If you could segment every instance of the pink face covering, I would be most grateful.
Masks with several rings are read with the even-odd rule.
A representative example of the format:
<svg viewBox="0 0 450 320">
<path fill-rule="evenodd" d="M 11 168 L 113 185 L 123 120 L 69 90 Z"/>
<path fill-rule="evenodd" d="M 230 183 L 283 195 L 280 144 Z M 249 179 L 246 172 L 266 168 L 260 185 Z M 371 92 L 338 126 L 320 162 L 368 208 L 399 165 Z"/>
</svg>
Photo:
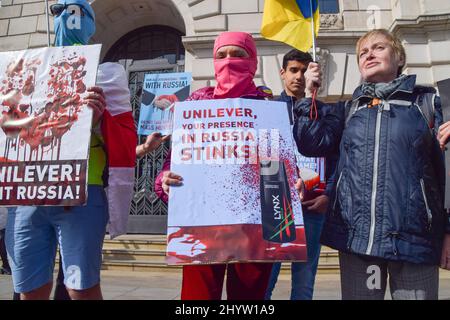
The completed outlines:
<svg viewBox="0 0 450 320">
<path fill-rule="evenodd" d="M 219 35 L 216 39 L 214 46 L 214 58 L 218 49 L 224 46 L 231 45 L 238 46 L 246 50 L 250 57 L 235 57 L 220 59 L 214 59 L 215 77 L 217 81 L 213 97 L 217 99 L 224 98 L 236 98 L 256 91 L 256 87 L 253 80 L 257 67 L 257 58 L 255 42 L 250 34 L 242 32 L 226 32 Z"/>
</svg>

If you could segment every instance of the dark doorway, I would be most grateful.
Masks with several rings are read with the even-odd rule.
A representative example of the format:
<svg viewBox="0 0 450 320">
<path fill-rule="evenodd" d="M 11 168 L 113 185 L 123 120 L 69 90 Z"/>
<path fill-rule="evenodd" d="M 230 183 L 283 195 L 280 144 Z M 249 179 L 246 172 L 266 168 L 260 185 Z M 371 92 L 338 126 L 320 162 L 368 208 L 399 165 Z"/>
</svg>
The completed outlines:
<svg viewBox="0 0 450 320">
<path fill-rule="evenodd" d="M 184 35 L 176 29 L 166 26 L 155 25 L 153 26 L 148 26 L 133 30 L 122 37 L 110 48 L 102 62 L 116 62 L 123 59 L 143 60 L 160 58 L 163 59 L 167 59 L 170 63 L 174 64 L 179 60 L 184 60 L 184 49 L 181 38 Z"/>
<path fill-rule="evenodd" d="M 140 111 L 142 88 L 145 75 L 149 73 L 184 72 L 184 57 L 185 51 L 181 40 L 183 33 L 171 27 L 156 25 L 143 27 L 132 31 L 120 38 L 109 50 L 105 56 L 102 62 L 119 62 L 123 64 L 128 74 L 132 108 L 136 126 L 138 125 Z M 154 192 L 154 182 L 161 169 L 171 144 L 167 142 L 154 152 L 137 159 L 135 170 L 135 178 L 134 195 L 131 206 L 128 228 L 127 233 L 154 234 L 165 234 L 167 229 L 167 205 L 158 198 Z M 139 136 L 139 143 L 143 143 L 147 136 Z"/>
</svg>

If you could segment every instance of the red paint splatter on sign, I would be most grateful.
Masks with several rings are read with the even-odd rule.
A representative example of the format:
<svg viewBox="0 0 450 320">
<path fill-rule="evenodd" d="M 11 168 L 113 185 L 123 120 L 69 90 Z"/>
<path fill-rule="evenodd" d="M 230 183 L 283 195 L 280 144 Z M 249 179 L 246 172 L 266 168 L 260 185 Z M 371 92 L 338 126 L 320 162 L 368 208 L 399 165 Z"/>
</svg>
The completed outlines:
<svg viewBox="0 0 450 320">
<path fill-rule="evenodd" d="M 63 58 L 51 64 L 47 84 L 46 97 L 47 97 L 45 106 L 33 106 L 32 96 L 35 91 L 36 74 L 38 66 L 42 63 L 39 59 L 21 59 L 11 62 L 6 69 L 6 76 L 0 86 L 0 95 L 3 99 L 1 106 L 3 106 L 2 116 L 0 120 L 0 126 L 7 137 L 4 158 L 10 159 L 10 153 L 14 148 L 18 160 L 19 154 L 18 148 L 24 148 L 23 156 L 24 160 L 41 160 L 45 152 L 52 151 L 52 158 L 60 159 L 61 139 L 71 128 L 78 119 L 78 114 L 82 110 L 83 102 L 81 95 L 87 91 L 84 83 L 86 58 L 73 53 L 72 55 Z M 30 97 L 30 104 L 21 104 L 23 97 Z M 26 148 L 30 150 L 27 159 Z"/>
</svg>

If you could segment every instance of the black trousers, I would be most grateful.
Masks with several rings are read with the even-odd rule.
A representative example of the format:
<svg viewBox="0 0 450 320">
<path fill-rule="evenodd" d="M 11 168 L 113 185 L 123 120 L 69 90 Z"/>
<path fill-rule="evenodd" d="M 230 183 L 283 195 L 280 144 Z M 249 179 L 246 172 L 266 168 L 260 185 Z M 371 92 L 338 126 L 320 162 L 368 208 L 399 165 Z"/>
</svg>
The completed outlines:
<svg viewBox="0 0 450 320">
<path fill-rule="evenodd" d="M 5 229 L 1 229 L 3 230 L 0 230 L 0 257 L 2 261 L 2 266 L 4 270 L 10 271 L 10 268 L 7 257 L 7 253 L 5 243 Z"/>
</svg>

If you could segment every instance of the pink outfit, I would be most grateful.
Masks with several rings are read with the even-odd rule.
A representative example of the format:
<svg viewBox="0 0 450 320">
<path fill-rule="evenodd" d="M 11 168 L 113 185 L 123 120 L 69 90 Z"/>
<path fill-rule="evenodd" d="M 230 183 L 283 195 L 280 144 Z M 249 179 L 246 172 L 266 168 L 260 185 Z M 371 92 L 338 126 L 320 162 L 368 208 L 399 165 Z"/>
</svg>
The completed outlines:
<svg viewBox="0 0 450 320">
<path fill-rule="evenodd" d="M 234 58 L 214 59 L 215 77 L 217 81 L 216 87 L 208 87 L 202 88 L 192 93 L 186 101 L 193 100 L 202 100 L 232 98 L 236 98 L 263 99 L 271 96 L 270 94 L 259 89 L 254 84 L 253 80 L 257 67 L 257 55 L 256 46 L 251 35 L 243 32 L 226 32 L 221 34 L 216 38 L 213 52 L 215 58 L 217 50 L 224 46 L 231 45 L 239 46 L 247 51 L 249 57 L 243 58 Z M 154 191 L 166 204 L 168 201 L 168 197 L 164 192 L 162 188 L 162 177 L 165 171 L 170 171 L 170 161 L 171 153 L 170 151 L 163 165 L 162 169 L 155 182 Z"/>
<path fill-rule="evenodd" d="M 183 267 L 183 278 L 181 300 L 195 300 L 199 299 L 220 300 L 222 292 L 225 272 L 227 269 L 227 293 L 228 299 L 260 300 L 264 298 L 272 267 L 272 263 L 240 263 L 242 264 L 191 265 Z M 235 58 L 215 59 L 214 64 L 217 83 L 216 88 L 208 87 L 200 89 L 192 93 L 188 100 L 199 100 L 233 98 L 263 99 L 271 95 L 255 87 L 253 80 L 257 65 L 256 48 L 252 38 L 249 34 L 238 32 L 228 32 L 220 35 L 216 40 L 214 48 L 214 57 L 218 48 L 227 45 L 236 45 L 245 49 L 250 56 L 246 58 Z M 162 190 L 162 177 L 165 171 L 170 170 L 170 161 L 171 153 L 169 152 L 161 172 L 158 176 L 155 183 L 155 191 L 160 198 L 167 203 L 168 197 Z"/>
<path fill-rule="evenodd" d="M 170 171 L 171 150 L 170 150 L 161 169 L 161 171 L 158 175 L 155 181 L 154 190 L 158 197 L 168 204 L 168 195 L 164 193 L 162 186 L 162 178 L 165 171 Z M 214 99 L 214 95 L 215 87 L 204 87 L 192 93 L 185 101 L 202 100 L 207 100 Z M 272 96 L 271 94 L 263 91 L 259 88 L 255 87 L 255 89 L 241 96 L 241 98 L 256 99 L 264 99 Z"/>
</svg>

